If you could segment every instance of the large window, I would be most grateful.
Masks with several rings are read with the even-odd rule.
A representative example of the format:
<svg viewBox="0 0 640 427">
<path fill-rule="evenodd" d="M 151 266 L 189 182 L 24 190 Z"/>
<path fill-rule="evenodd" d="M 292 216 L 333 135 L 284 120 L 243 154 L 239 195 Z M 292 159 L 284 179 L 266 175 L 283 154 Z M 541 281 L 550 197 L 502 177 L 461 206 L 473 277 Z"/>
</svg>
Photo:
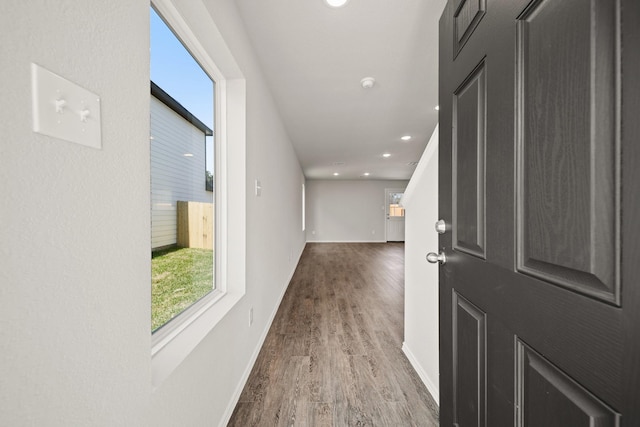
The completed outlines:
<svg viewBox="0 0 640 427">
<path fill-rule="evenodd" d="M 215 210 L 215 163 L 214 82 L 152 7 L 150 13 L 151 44 L 150 59 L 151 86 L 150 101 L 151 202 L 152 311 L 152 331 L 157 331 L 190 309 L 215 289 L 216 221 Z"/>
<path fill-rule="evenodd" d="M 175 2 L 171 0 L 152 0 L 153 8 L 162 19 L 153 23 L 155 12 L 151 13 L 152 25 L 167 22 L 173 44 L 179 39 L 181 49 L 191 53 L 189 60 L 198 64 L 208 78 L 210 86 L 197 91 L 213 111 L 202 113 L 196 106 L 189 103 L 171 84 L 189 78 L 185 72 L 161 81 L 155 70 L 163 71 L 152 63 L 152 80 L 203 125 L 192 119 L 185 120 L 191 125 L 193 149 L 201 149 L 203 134 L 212 129 L 211 144 L 205 147 L 207 159 L 193 168 L 193 191 L 205 191 L 213 202 L 212 213 L 215 225 L 213 239 L 213 249 L 201 249 L 209 253 L 204 259 L 187 259 L 188 273 L 182 275 L 196 279 L 208 276 L 200 282 L 206 285 L 195 295 L 205 295 L 196 301 L 197 296 L 187 299 L 180 309 L 187 306 L 151 335 L 151 379 L 153 388 L 157 388 L 220 323 L 230 311 L 237 308 L 246 290 L 246 80 L 204 2 Z M 197 160 L 196 151 L 183 151 L 172 157 L 181 157 L 184 161 Z M 206 192 L 206 169 L 211 172 L 211 183 L 214 191 Z M 159 47 L 154 47 L 156 38 L 152 35 L 152 62 L 156 57 Z M 179 69 L 182 65 L 175 57 L 167 68 Z M 202 215 L 198 210 L 188 206 L 188 212 Z M 176 295 L 185 291 L 177 286 Z M 210 262 L 206 269 L 196 268 Z M 155 136 L 150 142 L 150 146 L 156 142 Z M 160 279 L 167 274 L 159 273 Z"/>
</svg>

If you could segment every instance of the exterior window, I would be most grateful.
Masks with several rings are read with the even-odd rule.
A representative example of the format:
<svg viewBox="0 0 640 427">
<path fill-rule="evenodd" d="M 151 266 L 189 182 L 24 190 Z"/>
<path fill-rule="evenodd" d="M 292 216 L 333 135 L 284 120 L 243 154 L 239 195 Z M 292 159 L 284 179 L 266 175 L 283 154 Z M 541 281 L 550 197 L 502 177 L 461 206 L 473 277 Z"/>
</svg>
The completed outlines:
<svg viewBox="0 0 640 427">
<path fill-rule="evenodd" d="M 172 290 L 156 293 L 152 307 L 153 314 L 170 313 L 164 320 L 155 320 L 151 340 L 151 386 L 156 390 L 169 376 L 241 301 L 246 290 L 246 80 L 212 17 L 203 2 L 175 2 L 171 0 L 152 0 L 151 23 L 151 81 L 190 114 L 176 117 L 175 110 L 151 94 L 151 102 L 167 114 L 161 117 L 171 117 L 175 126 L 169 126 L 151 109 L 152 140 L 148 141 L 151 154 L 157 155 L 154 146 L 165 132 L 173 134 L 172 141 L 190 141 L 193 148 L 159 156 L 152 160 L 152 196 L 156 209 L 150 205 L 153 216 L 152 225 L 161 225 L 164 219 L 157 216 L 175 211 L 175 234 L 187 224 L 189 245 L 194 241 L 206 241 L 213 248 L 189 248 L 194 255 L 184 257 L 176 262 L 165 262 L 166 271 L 156 271 L 152 287 L 171 275 L 186 278 L 184 284 L 175 284 Z M 156 173 L 159 165 L 178 162 L 178 158 L 193 165 L 191 172 L 178 188 L 169 187 L 166 173 Z M 164 249 L 176 255 L 185 244 L 177 238 L 160 246 L 157 240 L 161 235 L 153 232 L 152 263 L 155 268 Z M 185 133 L 175 131 L 187 127 L 190 138 L 184 139 Z M 181 197 L 175 199 L 168 193 L 181 192 Z M 204 162 L 198 157 L 201 150 L 206 154 Z M 172 47 L 170 56 L 162 50 Z M 201 40 L 207 40 L 207 48 L 202 45 Z M 207 191 L 208 180 L 212 191 Z M 185 147 L 178 144 L 169 147 Z"/>
<path fill-rule="evenodd" d="M 151 191 L 152 331 L 157 331 L 215 289 L 215 213 L 214 128 L 214 82 L 155 11 L 151 8 L 150 17 L 151 39 L 150 147 L 151 157 Z"/>
<path fill-rule="evenodd" d="M 389 213 L 389 217 L 405 217 L 405 212 L 404 208 L 399 205 L 399 203 L 404 193 L 400 192 L 393 192 L 389 194 L 389 207 L 388 205 Z"/>
</svg>

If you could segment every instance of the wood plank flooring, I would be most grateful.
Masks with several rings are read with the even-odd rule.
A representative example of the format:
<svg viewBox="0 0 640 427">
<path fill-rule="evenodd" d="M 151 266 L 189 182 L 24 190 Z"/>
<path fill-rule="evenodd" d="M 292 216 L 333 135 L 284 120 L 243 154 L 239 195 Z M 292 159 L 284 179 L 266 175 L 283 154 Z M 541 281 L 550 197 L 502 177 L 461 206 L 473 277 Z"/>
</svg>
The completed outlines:
<svg viewBox="0 0 640 427">
<path fill-rule="evenodd" d="M 311 427 L 338 426 L 412 426 L 429 427 L 438 425 L 438 407 L 400 349 L 403 339 L 404 247 L 402 243 L 343 244 L 327 243 L 308 243 L 228 426 L 306 426 Z"/>
</svg>

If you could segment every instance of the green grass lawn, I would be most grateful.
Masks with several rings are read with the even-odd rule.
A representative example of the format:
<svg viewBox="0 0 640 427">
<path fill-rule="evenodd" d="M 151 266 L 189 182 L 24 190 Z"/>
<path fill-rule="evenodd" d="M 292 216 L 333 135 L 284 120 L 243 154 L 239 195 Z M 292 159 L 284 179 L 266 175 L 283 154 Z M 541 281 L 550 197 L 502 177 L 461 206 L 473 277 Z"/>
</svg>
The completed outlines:
<svg viewBox="0 0 640 427">
<path fill-rule="evenodd" d="M 213 250 L 186 248 L 171 248 L 152 253 L 152 330 L 156 330 L 212 290 L 214 277 L 213 272 Z"/>
</svg>

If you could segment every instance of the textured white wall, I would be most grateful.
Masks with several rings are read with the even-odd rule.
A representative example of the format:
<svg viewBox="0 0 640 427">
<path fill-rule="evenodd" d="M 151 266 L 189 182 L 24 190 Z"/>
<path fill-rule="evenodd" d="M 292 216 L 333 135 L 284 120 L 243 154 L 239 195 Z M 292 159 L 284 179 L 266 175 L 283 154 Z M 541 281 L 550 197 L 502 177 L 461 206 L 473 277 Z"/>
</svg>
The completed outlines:
<svg viewBox="0 0 640 427">
<path fill-rule="evenodd" d="M 425 257 L 428 252 L 438 252 L 438 236 L 434 229 L 434 224 L 438 219 L 438 127 L 434 132 L 407 189 L 403 203 L 405 207 L 405 333 L 403 349 L 416 370 L 437 402 L 439 398 L 439 373 L 438 266 L 427 263 Z"/>
<path fill-rule="evenodd" d="M 3 0 L 0 15 L 0 37 L 2 41 L 0 92 L 1 135 L 0 146 L 0 325 L 0 426 L 87 426 L 148 425 L 150 402 L 150 331 L 149 100 L 149 3 L 129 0 L 85 1 Z M 31 132 L 31 90 L 29 66 L 32 61 L 94 92 L 101 96 L 102 150 L 97 150 Z"/>
<path fill-rule="evenodd" d="M 306 186 L 306 236 L 308 242 L 375 242 L 384 241 L 385 237 L 386 214 L 385 207 L 385 188 L 404 188 L 409 181 L 381 180 L 308 180 Z"/>
<path fill-rule="evenodd" d="M 207 5 L 230 50 L 211 51 L 212 58 L 233 55 L 246 79 L 247 126 L 247 137 L 246 294 L 190 355 L 154 392 L 151 386 L 150 327 L 149 46 L 149 3 L 128 0 L 88 1 L 4 0 L 0 17 L 0 33 L 2 41 L 0 92 L 0 195 L 0 325 L 0 425 L 173 426 L 223 425 L 228 417 L 306 240 L 301 228 L 301 185 L 305 180 L 255 59 L 232 0 L 210 0 Z M 30 62 L 37 63 L 102 96 L 102 151 L 32 133 L 31 129 Z M 212 19 L 202 3 L 192 0 L 174 1 L 206 49 L 210 49 L 218 36 L 212 32 Z M 252 195 L 254 178 L 262 180 L 263 192 L 259 199 Z M 254 326 L 248 327 L 250 306 L 254 308 Z M 230 212 L 230 222 L 244 217 Z M 239 194 L 231 189 L 231 202 Z M 222 70 L 233 78 L 234 70 Z M 231 80 L 229 86 L 245 84 Z"/>
</svg>

